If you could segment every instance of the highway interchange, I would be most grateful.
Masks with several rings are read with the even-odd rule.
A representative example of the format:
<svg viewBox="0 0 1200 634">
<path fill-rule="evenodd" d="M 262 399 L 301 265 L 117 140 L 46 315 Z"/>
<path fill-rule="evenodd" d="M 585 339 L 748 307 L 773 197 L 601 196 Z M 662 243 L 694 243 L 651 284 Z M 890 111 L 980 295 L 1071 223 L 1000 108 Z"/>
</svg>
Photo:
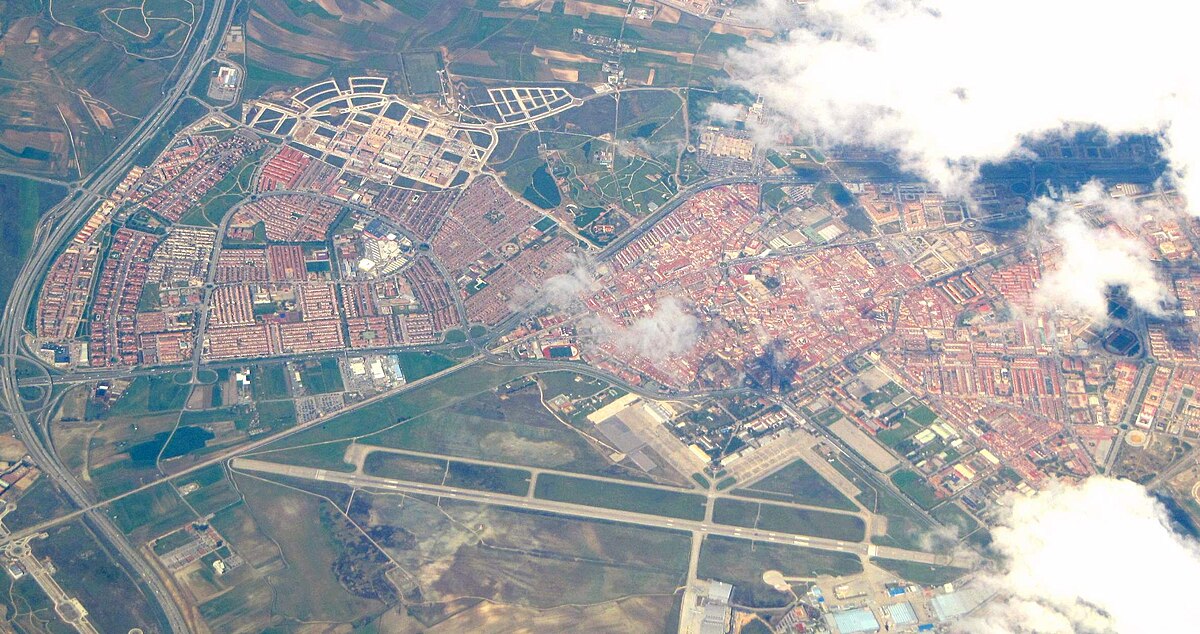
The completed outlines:
<svg viewBox="0 0 1200 634">
<path fill-rule="evenodd" d="M 66 199 L 43 216 L 34 234 L 34 245 L 13 286 L 0 326 L 0 358 L 4 361 L 0 379 L 0 400 L 34 461 L 50 479 L 54 481 L 77 507 L 89 507 L 91 495 L 61 463 L 22 406 L 17 379 L 17 358 L 29 358 L 23 347 L 24 321 L 47 269 L 61 246 L 68 241 L 99 200 L 98 194 L 109 190 L 127 173 L 136 154 L 156 136 L 188 94 L 190 87 L 209 61 L 212 44 L 224 35 L 233 0 L 211 0 L 212 6 L 200 32 L 189 45 L 192 49 L 178 70 L 177 80 L 164 89 L 164 99 L 146 116 L 114 154 L 84 183 L 72 190 Z M 171 631 L 187 632 L 186 621 L 179 607 L 170 598 L 166 586 L 105 514 L 93 511 L 85 515 L 85 520 L 103 541 L 114 550 L 140 581 L 146 585 Z"/>
</svg>

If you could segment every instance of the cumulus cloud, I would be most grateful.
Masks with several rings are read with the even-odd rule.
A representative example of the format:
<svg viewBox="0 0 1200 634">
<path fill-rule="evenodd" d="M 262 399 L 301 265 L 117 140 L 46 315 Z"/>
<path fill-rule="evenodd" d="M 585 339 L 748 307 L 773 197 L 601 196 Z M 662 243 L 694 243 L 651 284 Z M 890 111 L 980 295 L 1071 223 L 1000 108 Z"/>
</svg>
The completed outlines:
<svg viewBox="0 0 1200 634">
<path fill-rule="evenodd" d="M 675 356 L 690 350 L 698 340 L 700 333 L 700 324 L 695 315 L 685 309 L 680 301 L 672 296 L 661 300 L 652 313 L 638 318 L 628 326 L 620 327 L 607 322 L 594 322 L 591 328 L 604 339 L 620 347 L 652 360 Z"/>
<path fill-rule="evenodd" d="M 1114 135 L 1152 133 L 1161 137 L 1172 176 L 1186 197 L 1200 201 L 1200 79 L 1184 60 L 1200 58 L 1200 38 L 1195 37 L 1192 5 L 1174 0 L 1146 0 L 1134 6 L 1114 0 L 1011 0 L 1007 2 L 965 2 L 949 0 L 821 0 L 807 5 L 798 25 L 788 29 L 779 0 L 761 2 L 758 13 L 763 21 L 784 26 L 779 39 L 755 42 L 730 53 L 734 82 L 765 97 L 793 131 L 815 136 L 821 143 L 868 145 L 895 150 L 906 165 L 951 193 L 966 193 L 981 163 L 1018 156 L 1029 139 L 1098 125 Z"/>
<path fill-rule="evenodd" d="M 720 123 L 731 124 L 745 117 L 744 109 L 739 105 L 720 102 L 713 102 L 708 107 L 705 113 L 708 118 Z"/>
<path fill-rule="evenodd" d="M 1131 202 L 1110 197 L 1093 181 L 1077 192 L 1059 199 L 1039 198 L 1029 206 L 1034 223 L 1033 233 L 1061 247 L 1062 253 L 1054 268 L 1046 274 L 1035 298 L 1042 307 L 1086 316 L 1101 322 L 1107 320 L 1107 293 L 1110 288 L 1122 287 L 1136 306 L 1152 314 L 1161 315 L 1174 298 L 1152 262 L 1146 244 L 1120 229 L 1118 223 L 1132 224 L 1144 212 Z M 1090 217 L 1082 213 L 1086 209 L 1092 212 Z M 1093 220 L 1106 224 L 1099 227 Z"/>
<path fill-rule="evenodd" d="M 1140 486 L 1129 481 L 1096 476 L 1076 485 L 1057 483 L 1030 497 L 1014 495 L 1005 501 L 1011 506 L 992 533 L 993 547 L 1003 559 L 997 572 L 980 580 L 998 595 L 971 617 L 955 626 L 955 632 L 978 634 L 1005 634 L 1034 632 L 1044 634 L 1104 633 L 1141 634 L 1182 631 L 1194 620 L 1191 609 L 1196 587 L 1200 587 L 1200 543 L 1172 531 L 1165 508 Z"/>
<path fill-rule="evenodd" d="M 597 281 L 596 264 L 589 258 L 581 254 L 569 255 L 571 268 L 566 272 L 546 278 L 536 292 L 531 302 L 534 308 L 551 308 L 564 309 L 577 305 L 595 290 Z"/>
</svg>

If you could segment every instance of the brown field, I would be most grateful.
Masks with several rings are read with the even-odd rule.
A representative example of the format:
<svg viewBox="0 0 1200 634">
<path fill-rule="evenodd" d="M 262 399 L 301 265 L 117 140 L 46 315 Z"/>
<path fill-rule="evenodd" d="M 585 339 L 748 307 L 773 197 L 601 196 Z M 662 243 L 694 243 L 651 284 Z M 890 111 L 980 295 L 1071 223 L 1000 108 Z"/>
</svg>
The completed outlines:
<svg viewBox="0 0 1200 634">
<path fill-rule="evenodd" d="M 531 52 L 533 56 L 556 61 L 576 63 L 599 63 L 599 60 L 580 54 L 567 53 L 567 52 L 549 49 L 545 49 L 535 46 Z"/>
<path fill-rule="evenodd" d="M 483 602 L 472 608 L 459 613 L 427 630 L 432 633 L 453 632 L 490 632 L 494 634 L 513 632 L 556 632 L 595 633 L 621 631 L 636 632 L 662 631 L 675 599 L 670 596 L 634 597 L 587 606 L 566 606 L 542 610 L 521 606 Z"/>
<path fill-rule="evenodd" d="M 640 47 L 638 51 L 671 57 L 682 64 L 692 64 L 695 60 L 695 54 L 686 52 L 671 51 L 656 49 L 645 47 Z"/>
<path fill-rule="evenodd" d="M 576 69 L 567 69 L 550 67 L 550 72 L 555 80 L 573 82 L 579 82 L 579 71 Z"/>
<path fill-rule="evenodd" d="M 654 21 L 669 24 L 677 24 L 681 17 L 682 13 L 678 8 L 660 3 L 654 3 L 658 5 L 658 10 L 655 15 Z"/>
<path fill-rule="evenodd" d="M 565 0 L 565 14 L 582 16 L 585 18 L 593 14 L 620 18 L 625 16 L 626 10 L 622 7 L 596 4 L 582 0 Z"/>
<path fill-rule="evenodd" d="M 712 28 L 712 33 L 736 35 L 746 38 L 769 38 L 774 36 L 774 32 L 768 29 L 745 27 L 721 23 L 716 23 Z"/>
</svg>

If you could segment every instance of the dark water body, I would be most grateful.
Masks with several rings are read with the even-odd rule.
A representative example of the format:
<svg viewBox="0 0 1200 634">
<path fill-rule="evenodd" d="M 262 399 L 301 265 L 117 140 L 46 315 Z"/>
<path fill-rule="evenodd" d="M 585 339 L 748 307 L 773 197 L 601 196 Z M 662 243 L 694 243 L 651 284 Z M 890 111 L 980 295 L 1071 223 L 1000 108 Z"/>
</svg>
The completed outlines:
<svg viewBox="0 0 1200 634">
<path fill-rule="evenodd" d="M 558 206 L 561 202 L 561 197 L 554 179 L 550 174 L 545 163 L 532 174 L 532 183 L 523 193 L 524 197 L 545 210 Z"/>
<path fill-rule="evenodd" d="M 149 466 L 154 464 L 161 450 L 163 460 L 181 456 L 204 447 L 208 441 L 214 438 L 214 434 L 201 427 L 195 426 L 183 426 L 178 428 L 173 436 L 168 432 L 160 432 L 151 439 L 133 446 L 129 450 L 130 459 L 138 466 Z M 166 445 L 169 437 L 170 443 Z"/>
</svg>

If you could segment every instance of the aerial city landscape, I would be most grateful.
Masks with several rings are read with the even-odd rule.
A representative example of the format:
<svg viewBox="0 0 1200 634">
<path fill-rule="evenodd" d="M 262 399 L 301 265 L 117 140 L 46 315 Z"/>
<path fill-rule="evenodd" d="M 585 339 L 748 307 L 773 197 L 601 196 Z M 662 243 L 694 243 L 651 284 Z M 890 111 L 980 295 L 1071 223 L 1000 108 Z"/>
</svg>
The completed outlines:
<svg viewBox="0 0 1200 634">
<path fill-rule="evenodd" d="M 1199 53 L 1178 9 L 1156 0 L 1143 9 L 1077 0 L 1003 4 L 821 0 L 0 0 L 0 555 L 0 632 L 605 632 L 707 634 L 930 632 L 1140 633 L 1197 631 L 1187 598 L 1200 579 L 1200 227 L 1188 201 L 1200 194 L 1200 87 L 1157 59 Z M 1016 30 L 1028 48 L 994 59 Z M 1132 33 L 1128 51 L 1108 44 Z"/>
</svg>

